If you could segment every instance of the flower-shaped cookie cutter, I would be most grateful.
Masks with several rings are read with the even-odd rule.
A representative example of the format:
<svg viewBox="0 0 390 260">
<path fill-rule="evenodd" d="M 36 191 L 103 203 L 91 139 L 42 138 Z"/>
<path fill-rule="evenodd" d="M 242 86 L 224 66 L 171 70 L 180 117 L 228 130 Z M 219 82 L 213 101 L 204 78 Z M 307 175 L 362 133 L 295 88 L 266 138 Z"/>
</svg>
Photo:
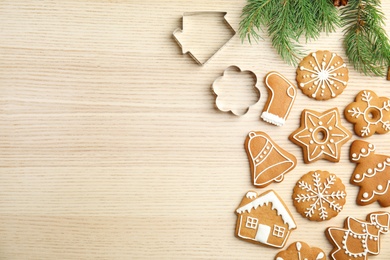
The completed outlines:
<svg viewBox="0 0 390 260">
<path fill-rule="evenodd" d="M 390 99 L 386 97 L 379 97 L 372 91 L 368 90 L 364 90 L 359 92 L 355 99 L 355 101 L 349 104 L 344 111 L 345 116 L 348 121 L 354 124 L 354 130 L 357 135 L 361 137 L 367 137 L 371 136 L 375 133 L 384 134 L 390 131 Z"/>
<path fill-rule="evenodd" d="M 222 75 L 215 80 L 214 81 L 212 85 L 212 90 L 216 97 L 215 104 L 217 108 L 218 109 L 223 112 L 230 112 L 234 115 L 238 116 L 242 116 L 246 114 L 249 110 L 251 106 L 255 105 L 260 99 L 260 90 L 257 86 L 257 78 L 256 74 L 249 70 L 242 70 L 238 66 L 234 65 L 232 65 L 225 69 Z M 252 86 L 255 91 L 257 95 L 257 97 L 256 101 L 245 106 L 245 108 L 240 109 L 234 108 L 230 108 L 230 104 L 226 104 L 226 102 L 224 102 L 222 97 L 220 93 L 221 89 L 220 80 L 232 71 L 238 73 L 245 73 L 250 74 L 254 81 L 254 83 Z"/>
</svg>

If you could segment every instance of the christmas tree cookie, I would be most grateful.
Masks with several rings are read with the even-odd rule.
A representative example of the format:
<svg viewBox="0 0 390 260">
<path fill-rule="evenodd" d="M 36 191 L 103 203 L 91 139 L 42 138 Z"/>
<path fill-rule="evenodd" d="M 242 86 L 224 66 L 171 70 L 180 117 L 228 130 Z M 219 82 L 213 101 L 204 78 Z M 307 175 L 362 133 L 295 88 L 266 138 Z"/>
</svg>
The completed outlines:
<svg viewBox="0 0 390 260">
<path fill-rule="evenodd" d="M 351 177 L 350 183 L 360 187 L 360 189 L 356 201 L 358 205 L 367 205 L 377 201 L 381 206 L 386 207 L 390 206 L 390 192 L 389 188 L 390 184 L 390 156 L 378 154 L 375 154 L 375 146 L 372 144 L 361 140 L 357 140 L 352 143 L 350 151 L 350 157 L 351 161 L 357 164 L 355 169 Z"/>
<path fill-rule="evenodd" d="M 349 216 L 345 221 L 343 228 L 330 227 L 326 231 L 327 238 L 332 243 L 334 247 L 331 253 L 331 258 L 334 260 L 348 260 L 352 259 L 357 260 L 367 260 L 369 255 L 378 255 L 380 247 L 380 235 L 388 232 L 389 226 L 390 214 L 387 212 L 376 212 L 368 214 L 365 222 Z"/>
</svg>

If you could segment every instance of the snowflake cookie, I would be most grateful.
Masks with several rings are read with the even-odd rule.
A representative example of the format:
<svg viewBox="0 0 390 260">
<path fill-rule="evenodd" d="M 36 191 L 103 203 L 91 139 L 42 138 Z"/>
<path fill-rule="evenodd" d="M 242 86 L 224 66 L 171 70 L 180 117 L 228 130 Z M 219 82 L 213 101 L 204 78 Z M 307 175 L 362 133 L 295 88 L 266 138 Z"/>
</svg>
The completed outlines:
<svg viewBox="0 0 390 260">
<path fill-rule="evenodd" d="M 380 247 L 380 235 L 388 233 L 390 222 L 390 214 L 387 212 L 374 212 L 369 214 L 368 214 L 365 221 L 350 217 L 345 220 L 343 228 L 331 227 L 326 230 L 326 235 L 328 239 L 333 245 L 333 249 L 330 256 L 334 260 L 367 260 L 369 255 L 378 255 Z"/>
<path fill-rule="evenodd" d="M 355 99 L 355 102 L 349 104 L 344 111 L 345 116 L 348 121 L 354 124 L 354 130 L 357 135 L 361 137 L 367 137 L 371 136 L 375 133 L 384 134 L 390 131 L 390 99 L 385 97 L 379 97 L 372 91 L 368 90 L 364 90 L 359 92 Z"/>
<path fill-rule="evenodd" d="M 306 95 L 317 100 L 327 100 L 335 97 L 342 93 L 346 86 L 349 78 L 348 73 L 348 69 L 342 58 L 336 54 L 329 51 L 318 51 L 308 55 L 302 60 L 298 66 L 296 79 L 299 87 L 305 95 Z"/>
<path fill-rule="evenodd" d="M 304 155 L 303 159 L 305 163 L 311 163 L 321 159 L 325 159 L 334 162 L 338 162 L 340 159 L 340 154 L 341 146 L 347 142 L 351 137 L 351 133 L 344 127 L 340 123 L 340 115 L 336 107 L 322 113 L 305 109 L 301 115 L 301 126 L 289 136 L 290 141 L 302 147 Z"/>
<path fill-rule="evenodd" d="M 317 221 L 321 221 L 328 220 L 338 215 L 346 201 L 346 196 L 345 187 L 341 180 L 335 175 L 325 171 L 321 171 L 313 171 L 303 175 L 294 188 L 292 196 L 294 205 L 299 213 L 310 220 Z"/>
<path fill-rule="evenodd" d="M 275 260 L 305 260 L 303 259 L 310 260 L 326 260 L 326 256 L 323 250 L 319 248 L 315 247 L 311 247 L 307 244 L 303 242 L 299 241 L 292 244 L 285 250 L 280 252 L 276 255 Z"/>
</svg>

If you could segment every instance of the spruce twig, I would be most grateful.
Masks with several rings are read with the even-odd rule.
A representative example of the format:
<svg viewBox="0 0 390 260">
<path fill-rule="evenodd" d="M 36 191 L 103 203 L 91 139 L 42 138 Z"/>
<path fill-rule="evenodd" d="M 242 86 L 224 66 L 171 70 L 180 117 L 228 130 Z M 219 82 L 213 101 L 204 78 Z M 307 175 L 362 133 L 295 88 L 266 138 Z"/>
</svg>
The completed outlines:
<svg viewBox="0 0 390 260">
<path fill-rule="evenodd" d="M 356 70 L 367 75 L 371 75 L 384 76 L 390 63 L 390 44 L 386 32 L 383 27 L 384 23 L 384 15 L 380 10 L 380 0 L 350 0 L 348 4 L 343 11 L 341 15 L 343 22 L 345 36 L 344 43 L 346 50 L 346 54 Z"/>
<path fill-rule="evenodd" d="M 336 9 L 332 0 L 260 0 L 248 0 L 247 4 L 244 8 L 242 14 L 242 19 L 240 23 L 240 36 L 243 41 L 247 38 L 250 43 L 252 39 L 258 41 L 261 37 L 259 33 L 264 27 L 268 27 L 267 32 L 271 39 L 273 46 L 285 62 L 296 65 L 304 54 L 302 47 L 299 43 L 299 37 L 304 36 L 307 40 L 317 39 L 322 31 L 329 33 L 335 31 L 336 28 L 340 26 L 340 20 Z"/>
</svg>

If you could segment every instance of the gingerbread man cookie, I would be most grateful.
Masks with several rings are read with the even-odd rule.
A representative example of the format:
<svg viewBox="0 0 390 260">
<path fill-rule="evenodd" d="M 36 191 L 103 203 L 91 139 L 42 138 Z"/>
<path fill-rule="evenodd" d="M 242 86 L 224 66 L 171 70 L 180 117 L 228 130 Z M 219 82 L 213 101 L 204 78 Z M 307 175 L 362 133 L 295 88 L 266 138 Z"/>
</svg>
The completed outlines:
<svg viewBox="0 0 390 260">
<path fill-rule="evenodd" d="M 294 143 L 302 147 L 304 155 L 303 159 L 305 163 L 311 163 L 321 159 L 325 159 L 334 162 L 338 162 L 340 159 L 340 154 L 341 146 L 347 142 L 351 137 L 351 133 L 344 127 L 340 124 L 340 115 L 337 108 L 333 108 L 322 113 L 305 109 L 301 115 L 301 126 L 288 137 Z"/>
<path fill-rule="evenodd" d="M 299 241 L 292 244 L 285 250 L 280 252 L 275 256 L 275 260 L 326 260 L 326 256 L 323 250 L 319 248 L 315 247 L 311 247 L 307 244 L 303 242 Z"/>
<path fill-rule="evenodd" d="M 268 91 L 268 98 L 263 110 L 261 117 L 266 122 L 279 126 L 283 126 L 290 112 L 295 100 L 297 92 L 295 86 L 282 75 L 277 72 L 269 72 L 266 76 L 264 81 Z"/>
<path fill-rule="evenodd" d="M 387 212 L 374 212 L 367 215 L 367 221 L 359 220 L 355 218 L 349 217 L 345 220 L 344 228 L 329 227 L 325 232 L 329 241 L 333 244 L 334 247 L 331 253 L 331 258 L 334 260 L 348 260 L 352 259 L 361 260 L 367 260 L 369 255 L 378 255 L 380 247 L 380 235 L 383 234 L 388 233 L 389 228 L 390 214 Z"/>
<path fill-rule="evenodd" d="M 354 124 L 354 130 L 357 135 L 361 137 L 367 137 L 371 136 L 375 133 L 384 134 L 390 131 L 390 99 L 385 97 L 379 97 L 372 91 L 368 90 L 364 90 L 359 92 L 355 99 L 355 102 L 349 104 L 344 111 L 345 116 L 348 121 Z"/>
<path fill-rule="evenodd" d="M 338 215 L 346 201 L 346 196 L 345 187 L 341 180 L 335 175 L 325 171 L 321 171 L 313 171 L 303 175 L 294 188 L 292 196 L 294 205 L 299 213 L 304 217 L 308 218 L 309 220 L 320 221 L 328 220 Z"/>
<path fill-rule="evenodd" d="M 302 60 L 298 66 L 296 79 L 298 83 L 298 87 L 300 87 L 303 93 L 308 96 L 317 100 L 327 100 L 335 97 L 342 93 L 346 86 L 349 78 L 348 73 L 348 69 L 342 58 L 336 54 L 328 51 L 318 51 L 308 55 Z"/>
<path fill-rule="evenodd" d="M 351 161 L 357 164 L 357 165 L 351 177 L 350 183 L 360 187 L 356 202 L 360 205 L 364 206 L 378 201 L 381 206 L 386 207 L 390 206 L 390 192 L 389 188 L 390 184 L 390 156 L 378 154 L 375 154 L 375 146 L 372 144 L 361 140 L 357 140 L 352 143 L 350 151 L 350 157 Z"/>
<path fill-rule="evenodd" d="M 264 187 L 274 182 L 281 182 L 283 179 L 285 174 L 295 168 L 296 164 L 296 160 L 295 156 L 287 152 L 278 145 L 265 133 L 260 131 L 258 132 L 250 132 L 245 141 L 245 147 L 248 156 L 253 184 L 259 187 Z"/>
<path fill-rule="evenodd" d="M 236 210 L 237 217 L 237 221 L 235 235 L 239 238 L 253 243 L 266 245 L 272 247 L 280 248 L 284 246 L 289 236 L 291 231 L 297 228 L 297 226 L 290 211 L 280 197 L 272 189 L 259 195 L 253 191 L 249 191 L 244 197 Z"/>
</svg>

